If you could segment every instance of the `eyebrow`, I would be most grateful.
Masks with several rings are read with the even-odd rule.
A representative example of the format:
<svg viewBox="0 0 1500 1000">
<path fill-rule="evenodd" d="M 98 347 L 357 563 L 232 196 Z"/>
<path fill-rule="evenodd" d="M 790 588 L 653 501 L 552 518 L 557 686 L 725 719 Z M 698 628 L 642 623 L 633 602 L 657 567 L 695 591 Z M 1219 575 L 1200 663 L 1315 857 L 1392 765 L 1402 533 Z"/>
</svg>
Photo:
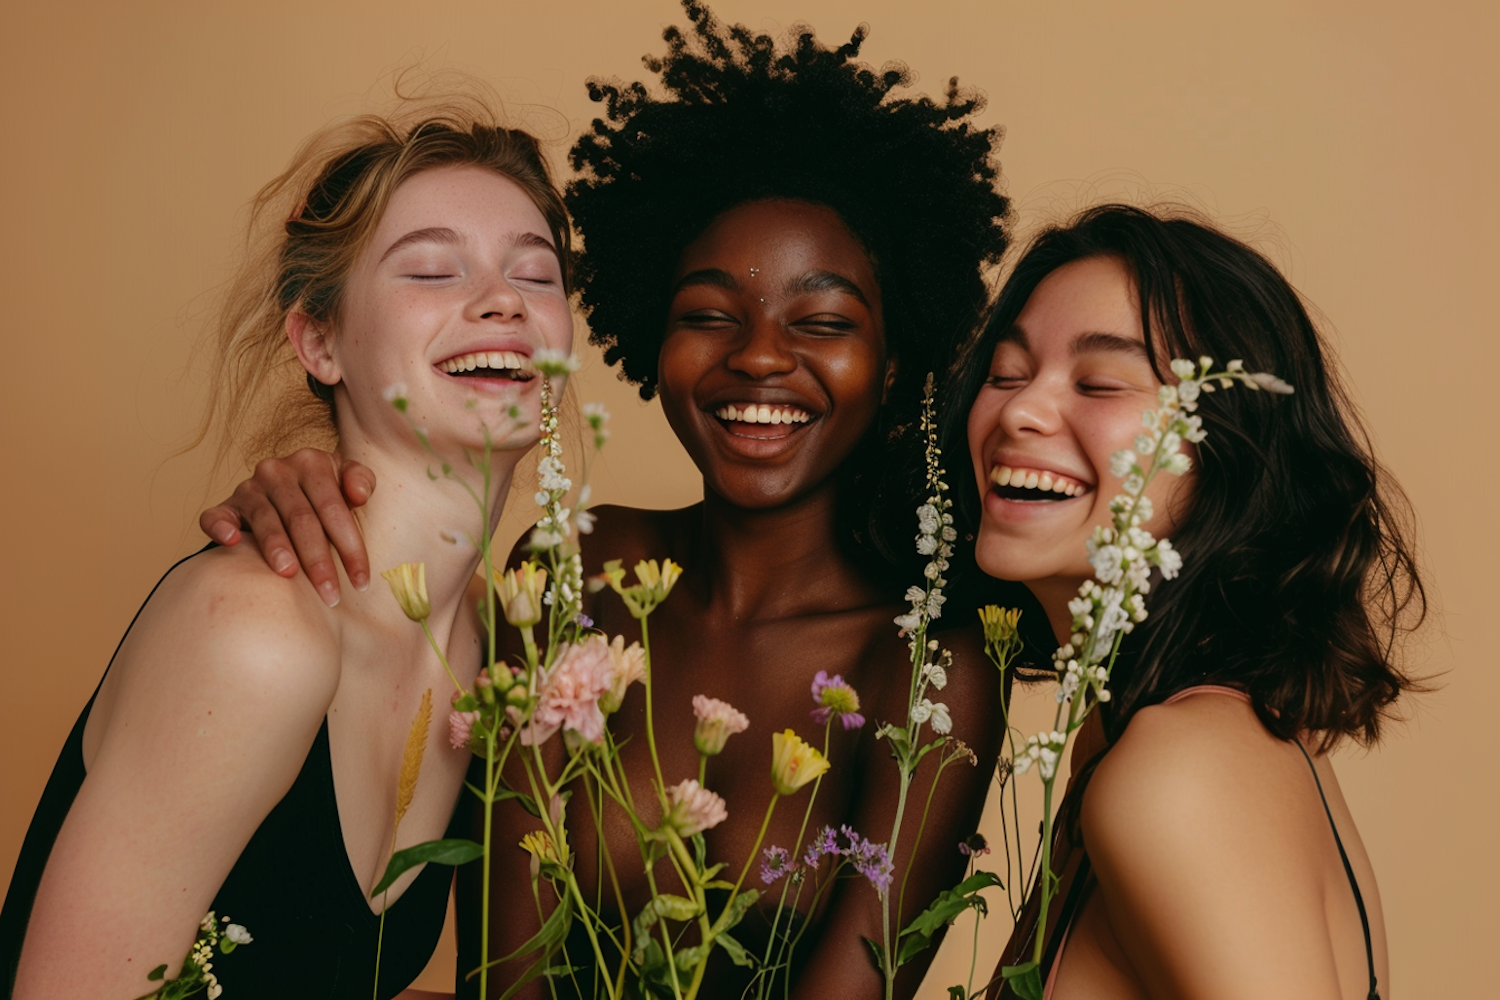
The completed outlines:
<svg viewBox="0 0 1500 1000">
<path fill-rule="evenodd" d="M 1131 355 L 1150 360 L 1143 342 L 1117 334 L 1099 331 L 1092 331 L 1076 336 L 1069 346 L 1069 352 L 1072 357 L 1093 353 L 1111 353 Z M 1013 323 L 999 338 L 997 343 L 1014 343 L 1026 350 L 1030 350 L 1029 340 L 1024 329 Z"/>
<path fill-rule="evenodd" d="M 690 272 L 682 277 L 673 288 L 674 293 L 688 287 L 707 286 L 722 288 L 729 290 L 738 290 L 740 286 L 736 280 L 725 270 L 716 268 L 707 268 Z"/>
<path fill-rule="evenodd" d="M 455 230 L 439 227 L 431 227 L 410 232 L 393 242 L 381 257 L 382 262 L 400 250 L 419 243 L 430 242 L 449 245 L 461 244 L 464 240 Z"/>
<path fill-rule="evenodd" d="M 464 237 L 453 229 L 442 227 L 429 227 L 408 233 L 392 243 L 382 256 L 383 261 L 402 249 L 417 244 L 427 242 L 449 245 L 458 245 L 465 242 Z M 510 234 L 509 240 L 513 246 L 538 248 L 557 254 L 556 248 L 550 240 L 532 231 L 524 231 Z"/>
<path fill-rule="evenodd" d="M 854 282 L 834 272 L 816 270 L 791 278 L 784 287 L 784 292 L 789 295 L 803 294 L 824 291 L 837 291 L 852 296 L 868 307 L 869 303 L 865 294 Z M 673 289 L 674 293 L 688 287 L 709 286 L 735 291 L 742 287 L 729 272 L 719 268 L 707 268 L 691 272 L 683 276 Z"/>
<path fill-rule="evenodd" d="M 788 281 L 785 287 L 785 292 L 790 295 L 827 291 L 837 291 L 850 295 L 866 306 L 869 305 L 866 295 L 854 282 L 843 276 L 833 272 L 818 270 L 805 273 Z"/>
</svg>

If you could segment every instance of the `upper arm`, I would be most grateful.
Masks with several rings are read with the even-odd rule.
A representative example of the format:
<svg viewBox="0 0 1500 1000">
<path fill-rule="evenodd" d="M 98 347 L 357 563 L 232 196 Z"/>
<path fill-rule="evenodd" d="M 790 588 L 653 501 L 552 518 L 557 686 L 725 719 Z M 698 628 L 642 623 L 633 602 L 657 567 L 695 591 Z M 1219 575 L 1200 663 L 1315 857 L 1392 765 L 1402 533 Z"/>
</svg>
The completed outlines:
<svg viewBox="0 0 1500 1000">
<path fill-rule="evenodd" d="M 18 978 L 17 997 L 144 993 L 146 972 L 164 962 L 175 971 L 222 882 L 258 825 L 295 780 L 336 686 L 338 659 L 329 636 L 300 610 L 309 585 L 248 568 L 241 574 L 235 560 L 198 558 L 175 570 L 144 610 L 111 668 L 112 694 L 101 727 L 88 772 L 56 839 L 37 893 Z"/>
<path fill-rule="evenodd" d="M 1323 903 L 1320 866 L 1299 835 L 1307 817 L 1298 800 L 1308 792 L 1295 768 L 1303 763 L 1296 750 L 1265 733 L 1246 706 L 1221 699 L 1191 699 L 1222 704 L 1143 710 L 1097 769 L 1085 794 L 1082 826 L 1109 929 L 1152 997 L 1228 1000 L 1268 997 L 1338 997 L 1339 985 Z"/>
</svg>

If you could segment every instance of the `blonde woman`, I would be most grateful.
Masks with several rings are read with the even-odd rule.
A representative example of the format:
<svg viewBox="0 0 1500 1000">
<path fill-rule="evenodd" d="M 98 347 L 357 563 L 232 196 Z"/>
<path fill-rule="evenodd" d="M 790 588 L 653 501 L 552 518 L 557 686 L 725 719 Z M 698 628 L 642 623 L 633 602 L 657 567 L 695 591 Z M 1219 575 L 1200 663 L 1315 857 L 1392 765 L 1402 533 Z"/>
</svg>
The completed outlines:
<svg viewBox="0 0 1500 1000">
<path fill-rule="evenodd" d="M 406 873 L 380 897 L 368 896 L 395 849 L 442 837 L 450 827 L 470 755 L 448 747 L 444 708 L 453 683 L 427 641 L 383 584 L 328 608 L 307 581 L 268 574 L 253 544 L 207 550 L 174 566 L 149 596 L 67 741 L 31 826 L 0 921 L 0 962 L 18 1000 L 141 995 L 155 987 L 146 974 L 164 962 L 174 976 L 208 910 L 247 928 L 254 941 L 215 961 L 212 973 L 231 996 L 370 997 L 382 911 L 385 915 L 378 996 L 397 995 L 423 969 L 441 930 L 453 872 L 436 865 Z M 478 671 L 481 629 L 474 612 L 478 553 L 438 537 L 479 531 L 479 512 L 460 486 L 429 481 L 427 455 L 407 421 L 418 423 L 440 454 L 483 448 L 486 426 L 497 447 L 487 513 L 493 528 L 512 469 L 537 436 L 540 379 L 531 359 L 539 350 L 569 351 L 568 220 L 534 139 L 467 105 L 400 121 L 365 117 L 322 131 L 257 199 L 257 216 L 278 226 L 259 258 L 242 275 L 223 322 L 223 422 L 238 429 L 270 391 L 277 371 L 296 370 L 300 398 L 278 403 L 260 429 L 266 442 L 320 419 L 337 435 L 336 455 L 375 470 L 384 487 L 362 511 L 362 529 L 376 567 L 424 563 L 427 623 L 463 685 Z M 406 735 L 430 691 L 435 703 L 421 776 L 392 843 L 397 787 Z M 398 384 L 409 402 L 403 415 L 388 400 Z"/>
</svg>

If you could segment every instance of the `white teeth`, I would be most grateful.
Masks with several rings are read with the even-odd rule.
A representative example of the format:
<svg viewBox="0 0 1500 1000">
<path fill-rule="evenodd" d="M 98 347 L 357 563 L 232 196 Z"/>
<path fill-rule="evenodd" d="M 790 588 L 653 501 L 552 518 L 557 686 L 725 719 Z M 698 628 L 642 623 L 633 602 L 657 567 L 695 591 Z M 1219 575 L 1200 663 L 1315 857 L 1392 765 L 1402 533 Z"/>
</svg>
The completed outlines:
<svg viewBox="0 0 1500 1000">
<path fill-rule="evenodd" d="M 500 370 L 533 371 L 530 360 L 523 355 L 509 351 L 477 351 L 455 357 L 442 363 L 442 370 L 450 374 L 471 371 L 481 368 Z"/>
<path fill-rule="evenodd" d="M 811 415 L 806 411 L 796 407 L 783 405 L 749 404 L 738 406 L 730 404 L 721 407 L 714 412 L 715 416 L 722 420 L 766 424 L 800 424 L 809 422 Z"/>
<path fill-rule="evenodd" d="M 1007 465 L 1000 465 L 993 469 L 990 476 L 991 482 L 998 487 L 1009 487 L 1032 489 L 1071 497 L 1081 495 L 1087 491 L 1087 485 L 1050 472 L 1011 467 Z"/>
</svg>

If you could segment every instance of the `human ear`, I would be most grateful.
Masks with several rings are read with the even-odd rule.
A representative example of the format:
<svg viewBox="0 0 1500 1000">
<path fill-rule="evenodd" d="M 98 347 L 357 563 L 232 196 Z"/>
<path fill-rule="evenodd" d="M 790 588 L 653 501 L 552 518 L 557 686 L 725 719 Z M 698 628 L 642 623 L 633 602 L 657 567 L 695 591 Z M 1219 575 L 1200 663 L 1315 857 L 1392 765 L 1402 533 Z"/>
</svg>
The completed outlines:
<svg viewBox="0 0 1500 1000">
<path fill-rule="evenodd" d="M 896 358 L 892 357 L 886 362 L 886 370 L 883 382 L 881 401 L 882 407 L 888 402 L 890 394 L 894 386 L 898 371 L 898 364 Z"/>
<path fill-rule="evenodd" d="M 301 310 L 294 309 L 287 314 L 285 322 L 286 333 L 306 371 L 316 380 L 328 386 L 337 385 L 342 376 L 337 362 L 332 353 L 328 327 L 318 322 Z"/>
</svg>

